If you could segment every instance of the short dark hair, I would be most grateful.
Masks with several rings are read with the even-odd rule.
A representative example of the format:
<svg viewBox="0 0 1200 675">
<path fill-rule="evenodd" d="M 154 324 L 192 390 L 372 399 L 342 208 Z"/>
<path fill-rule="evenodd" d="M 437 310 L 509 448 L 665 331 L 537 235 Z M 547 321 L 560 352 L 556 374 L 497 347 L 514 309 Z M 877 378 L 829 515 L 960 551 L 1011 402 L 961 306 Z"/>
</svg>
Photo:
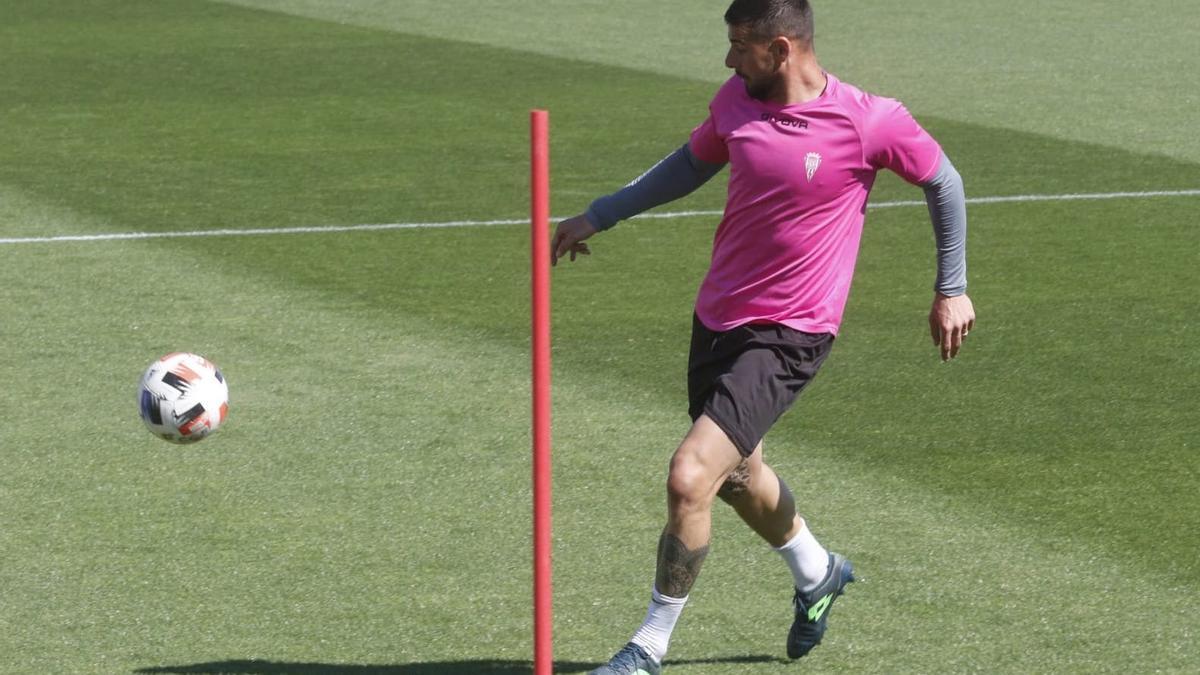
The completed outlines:
<svg viewBox="0 0 1200 675">
<path fill-rule="evenodd" d="M 731 26 L 746 26 L 750 28 L 752 37 L 762 40 L 768 40 L 781 35 L 811 45 L 813 37 L 813 18 L 810 3 L 806 0 L 734 0 L 724 15 L 725 22 Z"/>
</svg>

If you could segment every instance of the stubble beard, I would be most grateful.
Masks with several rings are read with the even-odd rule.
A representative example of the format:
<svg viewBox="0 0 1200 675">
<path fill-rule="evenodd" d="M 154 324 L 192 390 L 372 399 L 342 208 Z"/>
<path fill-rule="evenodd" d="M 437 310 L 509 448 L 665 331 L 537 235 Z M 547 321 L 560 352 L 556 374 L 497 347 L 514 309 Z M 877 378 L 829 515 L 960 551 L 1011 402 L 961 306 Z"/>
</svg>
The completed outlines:
<svg viewBox="0 0 1200 675">
<path fill-rule="evenodd" d="M 757 82 L 752 82 L 750 79 L 743 77 L 743 82 L 748 96 L 756 100 L 762 101 L 766 101 L 774 87 L 776 78 L 765 79 Z"/>
</svg>

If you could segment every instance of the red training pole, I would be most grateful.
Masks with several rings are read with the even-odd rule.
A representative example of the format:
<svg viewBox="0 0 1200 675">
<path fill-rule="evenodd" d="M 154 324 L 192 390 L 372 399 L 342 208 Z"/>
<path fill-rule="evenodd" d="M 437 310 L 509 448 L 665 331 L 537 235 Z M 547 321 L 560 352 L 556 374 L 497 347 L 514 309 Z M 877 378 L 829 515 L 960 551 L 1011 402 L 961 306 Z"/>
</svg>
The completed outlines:
<svg viewBox="0 0 1200 675">
<path fill-rule="evenodd" d="M 532 275 L 532 351 L 534 543 L 534 675 L 550 675 L 553 671 L 552 636 L 551 533 L 551 419 L 550 314 L 549 169 L 549 128 L 548 111 L 534 109 L 531 113 Z"/>
</svg>

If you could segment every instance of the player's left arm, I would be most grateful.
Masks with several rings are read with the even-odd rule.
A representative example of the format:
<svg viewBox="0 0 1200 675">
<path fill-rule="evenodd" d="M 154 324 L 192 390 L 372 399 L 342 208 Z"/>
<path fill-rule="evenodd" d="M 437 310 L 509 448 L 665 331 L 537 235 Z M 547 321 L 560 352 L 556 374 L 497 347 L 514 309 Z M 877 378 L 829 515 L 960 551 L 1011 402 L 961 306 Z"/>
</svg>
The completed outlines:
<svg viewBox="0 0 1200 675">
<path fill-rule="evenodd" d="M 956 357 L 964 341 L 975 322 L 975 314 L 972 302 L 966 293 L 967 282 L 966 269 L 966 240 L 967 226 L 965 193 L 962 178 L 943 151 L 937 170 L 930 179 L 922 183 L 937 245 L 937 276 L 934 299 L 929 315 L 930 331 L 934 344 L 939 348 L 943 362 Z"/>
<path fill-rule="evenodd" d="M 940 146 L 898 100 L 868 96 L 864 122 L 864 157 L 874 169 L 886 168 L 924 189 L 937 244 L 938 271 L 934 298 L 929 316 L 930 334 L 944 361 L 955 358 L 975 321 L 975 312 L 966 290 L 966 202 L 962 179 Z"/>
</svg>

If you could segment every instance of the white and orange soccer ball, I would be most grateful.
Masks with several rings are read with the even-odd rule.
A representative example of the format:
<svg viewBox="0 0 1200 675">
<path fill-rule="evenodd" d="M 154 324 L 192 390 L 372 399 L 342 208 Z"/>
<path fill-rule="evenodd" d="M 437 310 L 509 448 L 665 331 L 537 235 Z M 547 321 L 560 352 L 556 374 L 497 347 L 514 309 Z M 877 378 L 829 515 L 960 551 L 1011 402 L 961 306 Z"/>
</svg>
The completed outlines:
<svg viewBox="0 0 1200 675">
<path fill-rule="evenodd" d="M 216 365 L 193 353 L 177 352 L 166 355 L 149 365 L 142 378 L 139 393 L 139 401 L 142 420 L 151 432 L 164 439 L 176 443 L 192 443 L 203 439 L 215 432 L 226 419 L 228 412 L 228 388 L 224 377 Z"/>
</svg>

